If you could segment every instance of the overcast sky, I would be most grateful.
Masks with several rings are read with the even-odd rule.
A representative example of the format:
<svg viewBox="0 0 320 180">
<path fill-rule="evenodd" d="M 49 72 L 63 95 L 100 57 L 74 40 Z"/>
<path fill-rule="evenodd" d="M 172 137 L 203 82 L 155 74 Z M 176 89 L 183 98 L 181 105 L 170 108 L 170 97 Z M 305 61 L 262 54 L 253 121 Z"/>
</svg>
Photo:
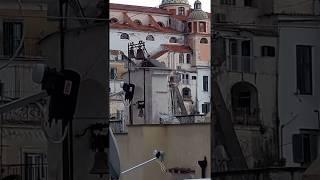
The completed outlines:
<svg viewBox="0 0 320 180">
<path fill-rule="evenodd" d="M 111 0 L 108 2 L 113 3 L 124 4 L 135 5 L 142 6 L 157 7 L 159 6 L 162 0 Z M 210 0 L 200 0 L 202 4 L 202 9 L 207 12 L 210 12 Z M 191 5 L 193 9 L 193 7 L 195 0 L 188 0 L 190 5 Z"/>
</svg>

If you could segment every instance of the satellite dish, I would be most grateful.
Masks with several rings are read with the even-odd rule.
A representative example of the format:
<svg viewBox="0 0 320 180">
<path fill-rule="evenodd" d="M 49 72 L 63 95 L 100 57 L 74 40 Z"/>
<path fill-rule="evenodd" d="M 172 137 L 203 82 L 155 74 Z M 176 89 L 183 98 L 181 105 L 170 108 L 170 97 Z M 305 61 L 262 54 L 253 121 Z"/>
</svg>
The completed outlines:
<svg viewBox="0 0 320 180">
<path fill-rule="evenodd" d="M 120 165 L 119 150 L 116 139 L 115 138 L 111 128 L 109 127 L 109 162 L 110 175 L 112 178 L 119 179 L 120 175 Z"/>
</svg>

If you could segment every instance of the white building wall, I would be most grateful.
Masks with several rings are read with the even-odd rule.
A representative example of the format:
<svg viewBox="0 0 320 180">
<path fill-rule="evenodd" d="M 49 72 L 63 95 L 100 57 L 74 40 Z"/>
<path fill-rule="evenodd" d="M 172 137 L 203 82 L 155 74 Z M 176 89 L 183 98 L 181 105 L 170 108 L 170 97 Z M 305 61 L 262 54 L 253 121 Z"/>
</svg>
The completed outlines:
<svg viewBox="0 0 320 180">
<path fill-rule="evenodd" d="M 198 68 L 197 71 L 197 90 L 198 108 L 199 112 L 202 113 L 202 104 L 209 103 L 210 103 L 210 99 L 211 85 L 210 87 L 211 83 L 210 68 L 208 67 L 206 68 Z M 208 91 L 204 91 L 203 88 L 203 76 L 208 76 Z"/>
<path fill-rule="evenodd" d="M 162 50 L 161 45 L 162 44 L 179 44 L 177 43 L 169 43 L 169 39 L 172 37 L 176 37 L 177 39 L 181 39 L 182 43 L 184 40 L 184 36 L 181 34 L 171 34 L 167 33 L 167 34 L 155 32 L 155 33 L 148 32 L 136 31 L 120 29 L 110 29 L 110 49 L 123 51 L 126 56 L 128 53 L 128 43 L 132 42 L 137 43 L 140 41 L 144 41 L 146 46 L 146 48 L 149 54 L 152 55 Z M 120 35 L 123 33 L 127 33 L 129 36 L 129 40 L 127 39 L 120 39 Z M 146 41 L 146 36 L 151 35 L 153 36 L 155 40 L 153 41 Z"/>
<path fill-rule="evenodd" d="M 284 157 L 287 161 L 287 166 L 295 166 L 300 165 L 293 162 L 292 147 L 292 134 L 299 133 L 299 129 L 303 128 L 312 129 L 318 129 L 318 123 L 317 114 L 313 111 L 319 108 L 320 96 L 319 88 L 320 84 L 320 72 L 319 70 L 320 64 L 319 60 L 320 56 L 320 31 L 314 28 L 310 29 L 304 28 L 305 29 L 284 28 L 280 28 L 279 69 L 279 102 L 280 124 L 285 126 L 283 129 L 283 153 Z M 312 74 L 313 80 L 313 95 L 297 95 L 296 92 L 297 85 L 296 84 L 296 45 L 312 45 L 312 64 L 313 70 Z"/>
</svg>

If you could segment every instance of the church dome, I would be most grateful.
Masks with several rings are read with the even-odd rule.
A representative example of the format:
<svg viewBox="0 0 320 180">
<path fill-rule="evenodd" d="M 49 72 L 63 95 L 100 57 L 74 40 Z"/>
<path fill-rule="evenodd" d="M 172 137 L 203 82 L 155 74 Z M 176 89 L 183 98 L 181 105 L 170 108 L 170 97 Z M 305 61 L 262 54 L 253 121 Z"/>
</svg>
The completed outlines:
<svg viewBox="0 0 320 180">
<path fill-rule="evenodd" d="M 162 6 L 170 4 L 182 4 L 189 5 L 189 4 L 188 0 L 162 0 L 162 2 L 160 6 Z"/>
<path fill-rule="evenodd" d="M 188 17 L 189 20 L 202 20 L 207 19 L 209 18 L 207 13 L 202 10 L 201 7 L 201 2 L 198 0 L 196 1 L 195 1 L 194 5 L 194 9 L 190 15 Z"/>
</svg>

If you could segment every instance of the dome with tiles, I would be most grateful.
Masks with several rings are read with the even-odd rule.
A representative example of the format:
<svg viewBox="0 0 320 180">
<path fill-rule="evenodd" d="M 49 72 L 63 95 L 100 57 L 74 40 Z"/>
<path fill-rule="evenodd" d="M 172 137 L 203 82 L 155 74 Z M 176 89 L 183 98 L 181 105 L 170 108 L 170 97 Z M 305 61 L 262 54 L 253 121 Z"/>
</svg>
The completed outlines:
<svg viewBox="0 0 320 180">
<path fill-rule="evenodd" d="M 205 12 L 201 9 L 201 2 L 198 0 L 196 1 L 195 1 L 194 5 L 194 9 L 190 15 L 188 17 L 189 20 L 202 20 L 207 19 L 209 18 L 207 13 Z"/>
<path fill-rule="evenodd" d="M 171 4 L 184 4 L 189 5 L 189 4 L 188 0 L 162 0 L 161 6 Z"/>
</svg>

